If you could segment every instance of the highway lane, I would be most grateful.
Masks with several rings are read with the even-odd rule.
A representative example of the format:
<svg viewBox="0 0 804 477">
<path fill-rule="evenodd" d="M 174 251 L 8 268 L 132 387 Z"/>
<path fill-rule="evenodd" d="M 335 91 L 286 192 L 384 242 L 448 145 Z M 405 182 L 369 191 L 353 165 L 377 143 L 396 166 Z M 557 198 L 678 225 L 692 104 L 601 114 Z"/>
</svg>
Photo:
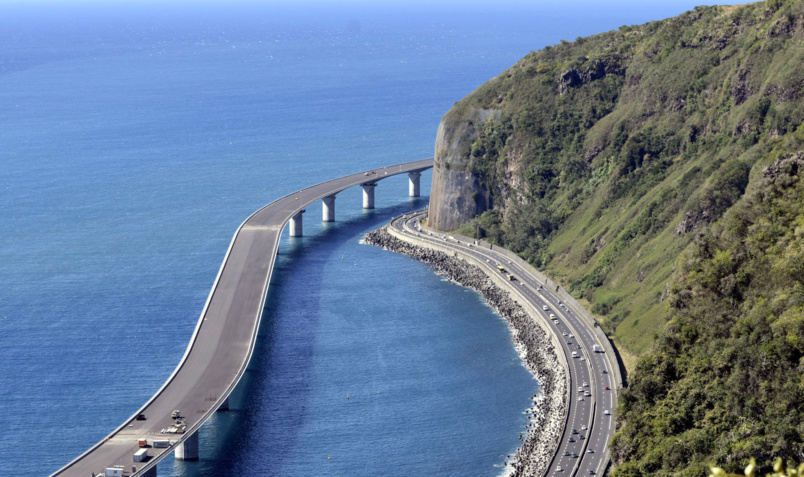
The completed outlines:
<svg viewBox="0 0 804 477">
<path fill-rule="evenodd" d="M 604 473 L 609 455 L 606 447 L 614 431 L 613 414 L 616 401 L 616 389 L 611 373 L 612 368 L 607 355 L 593 352 L 593 345 L 601 345 L 583 320 L 577 316 L 550 290 L 533 277 L 523 266 L 498 252 L 449 237 L 421 226 L 420 221 L 425 212 L 417 212 L 395 219 L 391 224 L 396 230 L 414 236 L 418 239 L 454 249 L 463 255 L 471 256 L 485 264 L 489 273 L 501 273 L 495 269 L 499 263 L 517 278 L 510 283 L 520 291 L 536 310 L 540 310 L 551 331 L 559 337 L 567 361 L 570 365 L 570 398 L 568 402 L 566 426 L 552 463 L 546 475 L 590 475 Z"/>
<path fill-rule="evenodd" d="M 137 471 L 132 475 L 143 475 L 197 430 L 220 406 L 242 377 L 253 351 L 282 231 L 288 222 L 296 213 L 315 201 L 362 183 L 372 183 L 397 174 L 421 171 L 432 167 L 433 159 L 426 159 L 362 172 L 314 185 L 281 198 L 258 210 L 244 221 L 235 233 L 185 353 L 174 372 L 148 402 L 106 437 L 54 474 L 86 477 L 103 472 L 105 468 L 120 465 L 128 472 L 136 465 Z M 150 458 L 146 463 L 133 462 L 133 454 L 138 450 L 137 439 L 145 436 L 151 445 L 154 438 L 170 438 L 169 448 L 149 448 Z M 179 434 L 165 434 L 160 431 L 170 427 L 172 410 L 180 410 L 186 424 L 186 432 Z M 136 420 L 138 414 L 144 414 L 145 420 Z"/>
</svg>

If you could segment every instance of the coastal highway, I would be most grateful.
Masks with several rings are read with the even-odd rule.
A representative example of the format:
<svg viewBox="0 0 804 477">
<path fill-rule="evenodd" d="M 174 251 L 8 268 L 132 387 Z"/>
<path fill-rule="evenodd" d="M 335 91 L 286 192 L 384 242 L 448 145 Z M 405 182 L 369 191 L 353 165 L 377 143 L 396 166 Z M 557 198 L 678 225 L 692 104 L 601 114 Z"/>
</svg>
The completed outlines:
<svg viewBox="0 0 804 477">
<path fill-rule="evenodd" d="M 543 316 L 543 321 L 559 339 L 569 367 L 569 395 L 566 424 L 554 458 L 545 475 L 551 476 L 568 475 L 599 475 L 606 471 L 609 460 L 608 444 L 614 431 L 614 411 L 616 407 L 617 389 L 613 375 L 615 357 L 593 351 L 595 344 L 605 350 L 588 324 L 569 309 L 548 286 L 538 281 L 522 264 L 512 260 L 500 251 L 479 246 L 426 228 L 420 224 L 426 212 L 420 211 L 393 219 L 390 226 L 396 231 L 409 237 L 415 237 L 418 241 L 452 249 L 464 257 L 472 257 L 485 266 L 486 272 L 500 274 L 497 265 L 501 265 L 516 278 L 508 282 L 520 292 Z"/>
<path fill-rule="evenodd" d="M 126 476 L 156 476 L 155 464 L 174 451 L 183 452 L 187 449 L 179 446 L 189 439 L 197 439 L 197 430 L 226 400 L 244 373 L 253 351 L 282 231 L 291 218 L 311 203 L 356 185 L 369 184 L 399 174 L 420 172 L 433 166 L 432 158 L 362 172 L 314 185 L 281 198 L 265 206 L 246 219 L 236 231 L 219 271 L 183 358 L 162 387 L 138 410 L 107 436 L 53 475 L 98 476 L 107 468 L 117 465 L 122 466 Z M 184 433 L 162 433 L 176 421 L 170 417 L 174 410 L 179 410 L 186 426 Z M 147 438 L 149 457 L 145 462 L 134 462 L 133 457 L 138 448 L 138 438 Z M 170 445 L 164 448 L 151 447 L 154 438 L 168 438 Z M 102 399 L 103 389 L 88 390 Z M 143 414 L 144 420 L 136 419 Z"/>
</svg>

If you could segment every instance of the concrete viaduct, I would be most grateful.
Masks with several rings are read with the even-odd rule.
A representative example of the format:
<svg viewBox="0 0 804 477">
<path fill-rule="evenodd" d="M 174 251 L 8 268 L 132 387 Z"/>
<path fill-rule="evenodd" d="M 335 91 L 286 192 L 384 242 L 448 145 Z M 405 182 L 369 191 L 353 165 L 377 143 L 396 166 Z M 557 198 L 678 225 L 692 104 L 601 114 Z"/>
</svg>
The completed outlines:
<svg viewBox="0 0 804 477">
<path fill-rule="evenodd" d="M 421 172 L 433 167 L 433 159 L 425 159 L 358 173 L 311 186 L 281 198 L 258 210 L 244 221 L 235 233 L 184 355 L 175 370 L 159 390 L 136 412 L 102 440 L 53 474 L 63 476 L 111 475 L 156 477 L 156 464 L 174 451 L 176 460 L 198 460 L 198 429 L 217 411 L 228 409 L 228 397 L 243 376 L 253 352 L 282 232 L 289 222 L 290 236 L 299 237 L 303 235 L 302 216 L 306 207 L 317 200 L 323 200 L 323 221 L 335 221 L 335 194 L 359 184 L 363 189 L 363 208 L 374 209 L 374 190 L 380 180 L 399 174 L 409 174 L 409 196 L 419 197 Z M 145 440 L 145 446 L 140 446 L 140 440 Z M 148 454 L 137 458 L 136 453 Z M 175 417 L 174 410 L 181 411 Z"/>
</svg>

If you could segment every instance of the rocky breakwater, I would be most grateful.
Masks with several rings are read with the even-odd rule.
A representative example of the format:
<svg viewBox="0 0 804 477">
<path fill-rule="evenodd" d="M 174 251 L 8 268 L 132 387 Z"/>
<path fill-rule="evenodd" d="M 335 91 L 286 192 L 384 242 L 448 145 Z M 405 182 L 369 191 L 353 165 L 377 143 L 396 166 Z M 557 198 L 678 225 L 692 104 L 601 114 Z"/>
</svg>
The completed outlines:
<svg viewBox="0 0 804 477">
<path fill-rule="evenodd" d="M 510 468 L 509 476 L 528 476 L 543 475 L 550 464 L 563 431 L 568 382 L 554 346 L 546 331 L 504 290 L 499 287 L 477 266 L 443 252 L 411 244 L 390 235 L 385 227 L 365 235 L 364 242 L 406 255 L 429 264 L 436 273 L 479 292 L 491 307 L 507 320 L 513 332 L 515 345 L 527 368 L 540 383 L 540 391 L 532 397 L 532 406 L 526 410 L 528 422 L 520 436 L 522 444 L 513 455 L 509 455 L 505 465 Z"/>
</svg>

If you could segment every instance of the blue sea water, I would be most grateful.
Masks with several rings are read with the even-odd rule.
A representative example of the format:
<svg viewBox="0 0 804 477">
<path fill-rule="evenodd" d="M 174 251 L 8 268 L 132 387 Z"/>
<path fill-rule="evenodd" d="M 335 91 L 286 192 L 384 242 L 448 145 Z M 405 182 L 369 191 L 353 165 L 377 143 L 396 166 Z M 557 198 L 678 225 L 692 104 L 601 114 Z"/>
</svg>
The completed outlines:
<svg viewBox="0 0 804 477">
<path fill-rule="evenodd" d="M 227 8 L 215 3 L 0 3 L 0 403 L 0 475 L 45 475 L 59 468 L 114 429 L 157 390 L 180 360 L 235 229 L 253 210 L 294 190 L 347 173 L 431 156 L 438 121 L 452 104 L 532 50 L 566 39 L 681 13 L 696 1 L 642 5 L 634 3 L 533 3 L 343 4 L 237 3 Z M 507 325 L 473 293 L 442 280 L 417 262 L 358 242 L 361 236 L 396 214 L 426 206 L 427 198 L 408 199 L 406 178 L 391 178 L 379 184 L 376 211 L 361 211 L 359 189 L 338 195 L 336 224 L 319 223 L 317 203 L 307 213 L 304 239 L 283 239 L 255 356 L 232 400 L 232 412 L 219 414 L 201 430 L 201 462 L 162 461 L 159 475 L 499 475 L 506 455 L 516 449 L 530 397 L 538 388 L 512 348 Z M 423 179 L 423 191 L 429 191 L 429 173 Z"/>
</svg>

